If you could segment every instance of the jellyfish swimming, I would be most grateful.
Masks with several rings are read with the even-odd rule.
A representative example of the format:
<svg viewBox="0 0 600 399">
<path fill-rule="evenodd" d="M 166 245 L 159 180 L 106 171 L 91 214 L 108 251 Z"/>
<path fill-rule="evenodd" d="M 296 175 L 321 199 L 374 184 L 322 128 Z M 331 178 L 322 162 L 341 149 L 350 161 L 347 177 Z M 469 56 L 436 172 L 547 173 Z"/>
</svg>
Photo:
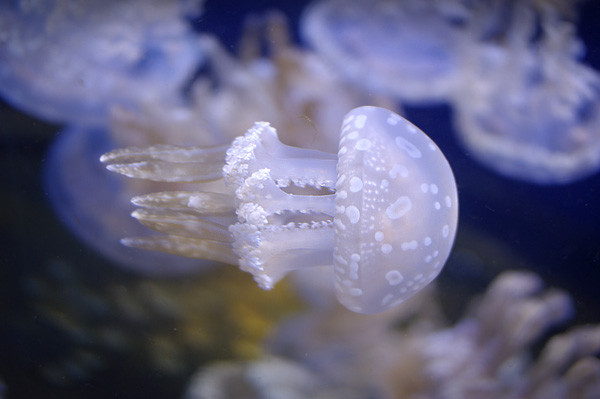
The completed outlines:
<svg viewBox="0 0 600 399">
<path fill-rule="evenodd" d="M 165 234 L 123 239 L 125 245 L 234 264 L 252 274 L 261 288 L 269 290 L 291 270 L 321 266 L 334 268 L 334 285 L 339 302 L 354 312 L 370 314 L 390 309 L 415 294 L 438 275 L 450 253 L 457 227 L 458 203 L 456 184 L 450 166 L 440 150 L 422 131 L 392 111 L 375 106 L 363 106 L 352 110 L 343 118 L 337 154 L 289 146 L 280 142 L 276 130 L 267 122 L 258 122 L 229 146 L 197 147 L 156 146 L 144 149 L 134 148 L 116 150 L 103 155 L 101 159 L 108 169 L 128 176 L 166 182 L 197 181 L 201 190 L 160 192 L 136 197 L 131 201 L 140 208 L 131 214 L 147 226 Z M 214 191 L 202 185 L 212 181 Z"/>
<path fill-rule="evenodd" d="M 576 26 L 551 7 L 535 10 L 525 2 L 518 2 L 511 12 L 509 24 L 502 33 L 502 39 L 488 40 L 473 48 L 466 72 L 471 79 L 458 90 L 454 104 L 456 113 L 455 124 L 457 135 L 469 152 L 479 161 L 502 175 L 536 184 L 567 184 L 595 173 L 600 166 L 600 74 L 580 61 L 585 49 L 580 39 L 576 37 Z"/>
<path fill-rule="evenodd" d="M 333 66 L 336 71 L 354 84 L 368 91 L 393 96 L 404 101 L 424 104 L 447 100 L 461 79 L 461 54 L 468 38 L 467 10 L 456 2 L 443 2 L 428 0 L 411 0 L 399 1 L 379 0 L 375 1 L 359 0 L 322 0 L 314 3 L 306 10 L 301 22 L 302 35 L 307 42 L 321 56 Z"/>
<path fill-rule="evenodd" d="M 76 123 L 82 125 L 100 125 L 106 122 L 110 106 L 117 104 L 130 104 L 159 93 L 164 96 L 175 93 L 191 75 L 202 57 L 195 34 L 182 16 L 191 9 L 190 1 L 165 0 L 89 0 L 83 1 L 39 1 L 1 2 L 0 9 L 0 95 L 14 106 L 40 118 L 59 123 Z"/>
</svg>

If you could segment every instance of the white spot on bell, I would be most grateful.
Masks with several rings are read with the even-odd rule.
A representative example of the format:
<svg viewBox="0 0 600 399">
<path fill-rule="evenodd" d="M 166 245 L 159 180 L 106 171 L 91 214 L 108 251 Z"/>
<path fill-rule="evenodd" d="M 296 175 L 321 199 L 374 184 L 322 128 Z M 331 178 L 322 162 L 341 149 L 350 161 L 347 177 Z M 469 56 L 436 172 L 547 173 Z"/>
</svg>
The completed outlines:
<svg viewBox="0 0 600 399">
<path fill-rule="evenodd" d="M 388 173 L 389 177 L 393 179 L 397 177 L 399 175 L 402 177 L 407 177 L 408 175 L 408 170 L 407 168 L 403 166 L 398 164 L 394 164 L 390 171 Z"/>
<path fill-rule="evenodd" d="M 400 149 L 405 151 L 410 157 L 415 158 L 421 158 L 422 154 L 420 150 L 413 144 L 407 140 L 402 137 L 398 136 L 395 139 L 396 144 Z"/>
<path fill-rule="evenodd" d="M 445 239 L 446 238 L 449 236 L 449 224 L 448 226 L 447 224 L 443 226 L 442 231 L 442 235 Z"/>
<path fill-rule="evenodd" d="M 356 127 L 357 128 L 361 129 L 364 127 L 367 120 L 367 116 L 363 114 L 357 116 L 354 123 Z"/>
<path fill-rule="evenodd" d="M 365 151 L 369 150 L 371 146 L 371 142 L 369 139 L 363 138 L 358 141 L 355 146 L 355 149 L 361 151 Z"/>
<path fill-rule="evenodd" d="M 363 187 L 363 183 L 361 179 L 358 177 L 355 176 L 350 179 L 349 186 L 350 191 L 354 193 L 361 191 Z"/>
<path fill-rule="evenodd" d="M 391 270 L 386 273 L 385 277 L 389 284 L 393 286 L 395 286 L 401 283 L 404 279 L 403 275 L 397 270 Z"/>
<path fill-rule="evenodd" d="M 381 247 L 381 252 L 384 254 L 388 254 L 392 252 L 393 247 L 389 244 L 383 244 Z"/>
<path fill-rule="evenodd" d="M 403 242 L 401 245 L 402 250 L 406 251 L 409 250 L 413 250 L 417 249 L 418 245 L 417 241 L 413 240 L 414 241 L 407 242 Z"/>
<path fill-rule="evenodd" d="M 347 207 L 345 212 L 350 222 L 350 223 L 355 224 L 360 220 L 360 212 L 356 206 L 351 205 Z"/>
<path fill-rule="evenodd" d="M 390 294 L 388 294 L 382 299 L 381 304 L 382 306 L 386 306 L 394 297 L 394 295 Z"/>
<path fill-rule="evenodd" d="M 391 219 L 397 219 L 403 216 L 410 211 L 412 207 L 412 203 L 410 199 L 406 196 L 402 196 L 397 199 L 394 203 L 387 207 L 386 211 L 386 215 Z"/>
</svg>

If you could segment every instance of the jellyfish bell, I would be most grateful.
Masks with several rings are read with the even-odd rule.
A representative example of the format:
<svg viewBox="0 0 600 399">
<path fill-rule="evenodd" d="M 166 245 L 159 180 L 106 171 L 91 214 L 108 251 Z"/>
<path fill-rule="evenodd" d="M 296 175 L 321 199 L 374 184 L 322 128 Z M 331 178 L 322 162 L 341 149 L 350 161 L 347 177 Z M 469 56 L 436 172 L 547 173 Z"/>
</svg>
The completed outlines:
<svg viewBox="0 0 600 399">
<path fill-rule="evenodd" d="M 533 10 L 519 9 L 515 12 L 521 20 L 505 32 L 505 41 L 498 43 L 483 43 L 474 51 L 466 74 L 469 78 L 457 93 L 454 103 L 456 113 L 455 124 L 458 137 L 473 156 L 483 164 L 504 176 L 538 184 L 567 184 L 595 173 L 600 167 L 600 74 L 580 61 L 584 50 L 583 44 L 575 35 L 575 27 L 572 22 L 564 20 L 550 8 L 540 14 L 539 32 L 535 33 L 536 22 L 533 16 L 526 18 Z"/>
<path fill-rule="evenodd" d="M 304 14 L 301 26 L 303 36 L 308 43 L 343 76 L 355 85 L 372 92 L 390 95 L 405 101 L 420 103 L 434 103 L 446 100 L 459 81 L 460 71 L 460 55 L 468 37 L 463 25 L 467 15 L 457 2 L 438 2 L 427 0 L 390 1 L 386 0 L 369 1 L 363 0 L 326 0 L 313 3 Z M 456 3 L 455 7 L 444 6 L 445 3 Z"/>
<path fill-rule="evenodd" d="M 384 109 L 375 107 L 360 107 L 349 112 L 344 119 L 338 154 L 336 193 L 336 211 L 334 220 L 335 238 L 334 255 L 335 285 L 338 298 L 346 307 L 361 313 L 374 313 L 394 306 L 410 297 L 434 279 L 439 273 L 450 253 L 457 225 L 458 205 L 456 185 L 450 166 L 439 149 L 429 137 L 405 119 Z"/>
<path fill-rule="evenodd" d="M 134 217 L 144 219 L 146 225 L 167 234 L 163 236 L 128 238 L 124 243 L 132 246 L 239 264 L 241 269 L 252 274 L 261 288 L 269 290 L 290 271 L 328 265 L 334 269 L 334 285 L 339 302 L 354 312 L 370 314 L 387 310 L 412 296 L 437 276 L 449 255 L 457 227 L 458 205 L 456 186 L 449 164 L 437 146 L 420 130 L 400 116 L 383 108 L 367 106 L 351 110 L 344 119 L 337 154 L 288 146 L 280 142 L 276 130 L 266 122 L 258 122 L 243 136 L 236 138 L 229 148 L 175 147 L 142 150 L 134 149 L 117 150 L 102 156 L 101 160 L 113 171 L 133 177 L 150 176 L 155 180 L 180 181 L 190 172 L 198 182 L 213 180 L 214 176 L 206 166 L 214 163 L 214 155 L 221 151 L 223 168 L 222 177 L 230 191 L 218 193 L 202 191 L 153 193 L 134 200 L 137 205 L 151 210 L 149 219 L 141 212 L 134 213 Z M 197 175 L 204 170 L 205 176 Z"/>
<path fill-rule="evenodd" d="M 75 123 L 88 126 L 106 124 L 110 105 L 135 103 L 141 98 L 175 92 L 187 80 L 203 56 L 194 34 L 180 15 L 183 11 L 176 0 L 166 1 L 114 0 L 60 1 L 32 1 L 1 2 L 0 7 L 0 28 L 2 44 L 0 48 L 0 95 L 14 106 L 40 118 L 59 123 Z"/>
</svg>

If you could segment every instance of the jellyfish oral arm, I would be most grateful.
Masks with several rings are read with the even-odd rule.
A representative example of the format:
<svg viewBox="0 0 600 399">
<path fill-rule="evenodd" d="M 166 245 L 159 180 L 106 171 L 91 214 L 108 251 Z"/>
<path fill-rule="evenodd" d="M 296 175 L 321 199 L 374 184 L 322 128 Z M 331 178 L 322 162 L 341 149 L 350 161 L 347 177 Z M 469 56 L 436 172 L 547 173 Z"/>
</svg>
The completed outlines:
<svg viewBox="0 0 600 399">
<path fill-rule="evenodd" d="M 304 267 L 329 265 L 333 263 L 333 243 L 334 239 L 333 218 L 335 211 L 334 185 L 336 178 L 337 157 L 333 154 L 287 146 L 280 142 L 274 129 L 267 122 L 258 122 L 245 135 L 235 140 L 227 154 L 226 165 L 223 169 L 225 181 L 236 188 L 235 192 L 238 222 L 229 228 L 234 238 L 233 249 L 239 256 L 240 269 L 251 273 L 261 288 L 270 289 L 289 271 Z"/>
<path fill-rule="evenodd" d="M 235 204 L 231 193 L 217 193 L 201 191 L 170 191 L 147 194 L 135 197 L 130 202 L 139 207 L 131 215 L 147 227 L 165 234 L 139 237 L 130 237 L 120 240 L 123 244 L 132 247 L 164 252 L 192 258 L 215 260 L 224 263 L 237 264 L 237 256 L 232 249 L 232 238 L 228 228 L 235 211 Z M 200 147 L 183 147 L 160 145 L 142 149 L 136 148 L 118 149 L 103 155 L 100 160 L 111 171 L 131 177 L 163 182 L 179 183 L 196 182 L 201 184 L 223 178 L 221 172 L 227 147 L 204 148 Z M 218 175 L 214 169 L 219 169 Z"/>
</svg>

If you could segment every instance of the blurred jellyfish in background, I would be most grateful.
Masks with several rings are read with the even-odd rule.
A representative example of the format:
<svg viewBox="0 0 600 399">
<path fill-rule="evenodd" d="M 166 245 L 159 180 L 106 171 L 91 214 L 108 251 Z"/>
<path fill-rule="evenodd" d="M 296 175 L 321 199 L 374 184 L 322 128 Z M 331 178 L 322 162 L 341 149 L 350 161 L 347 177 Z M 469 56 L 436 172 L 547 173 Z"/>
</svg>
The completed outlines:
<svg viewBox="0 0 600 399">
<path fill-rule="evenodd" d="M 454 105 L 456 112 L 456 132 L 463 143 L 476 159 L 499 173 L 509 177 L 539 184 L 565 184 L 594 174 L 600 165 L 600 74 L 580 61 L 585 51 L 584 45 L 576 35 L 576 26 L 548 3 L 535 6 L 526 2 L 516 2 L 503 10 L 505 25 L 496 26 L 496 31 L 488 31 L 488 37 L 478 43 L 473 43 L 464 72 L 466 81 L 456 93 Z M 494 15 L 494 10 L 487 10 L 488 15 Z"/>
<path fill-rule="evenodd" d="M 585 52 L 584 44 L 576 36 L 576 17 L 575 2 L 525 0 L 508 2 L 489 0 L 479 2 L 422 0 L 380 0 L 374 1 L 324 0 L 313 3 L 303 15 L 302 32 L 307 42 L 345 79 L 366 91 L 389 95 L 403 102 L 421 105 L 448 101 L 457 111 L 456 131 L 460 139 L 475 158 L 500 174 L 538 184 L 562 184 L 571 182 L 596 172 L 600 164 L 599 101 L 600 79 L 598 73 L 580 61 Z"/>
<path fill-rule="evenodd" d="M 16 107 L 49 121 L 75 123 L 84 125 L 105 124 L 109 109 L 112 105 L 134 103 L 145 97 L 159 95 L 163 98 L 175 95 L 175 90 L 185 81 L 198 63 L 201 56 L 196 39 L 181 16 L 189 10 L 190 1 L 179 3 L 175 0 L 128 0 L 90 0 L 80 1 L 51 0 L 3 2 L 0 8 L 0 29 L 2 33 L 0 51 L 0 82 L 2 97 Z"/>
<path fill-rule="evenodd" d="M 287 18 L 279 12 L 271 12 L 260 16 L 254 15 L 246 20 L 236 55 L 230 53 L 216 36 L 201 33 L 199 40 L 204 56 L 201 71 L 189 88 L 189 102 L 183 107 L 164 106 L 158 98 L 140 101 L 137 107 L 120 107 L 115 110 L 110 124 L 114 135 L 126 137 L 131 141 L 128 145 L 140 146 L 158 143 L 166 143 L 176 145 L 200 145 L 204 146 L 228 144 L 236 137 L 241 135 L 258 120 L 268 120 L 281 130 L 283 141 L 287 144 L 333 152 L 337 151 L 339 127 L 343 116 L 349 109 L 368 102 L 387 106 L 397 109 L 391 100 L 366 94 L 357 89 L 344 84 L 325 64 L 317 55 L 308 50 L 298 48 L 291 41 Z"/>
<path fill-rule="evenodd" d="M 468 38 L 467 24 L 469 15 L 466 8 L 460 1 L 414 0 L 395 1 L 385 0 L 325 0 L 313 3 L 304 14 L 301 27 L 304 39 L 344 78 L 366 91 L 385 94 L 407 102 L 424 104 L 447 100 L 458 84 L 461 73 L 461 56 Z"/>
</svg>

